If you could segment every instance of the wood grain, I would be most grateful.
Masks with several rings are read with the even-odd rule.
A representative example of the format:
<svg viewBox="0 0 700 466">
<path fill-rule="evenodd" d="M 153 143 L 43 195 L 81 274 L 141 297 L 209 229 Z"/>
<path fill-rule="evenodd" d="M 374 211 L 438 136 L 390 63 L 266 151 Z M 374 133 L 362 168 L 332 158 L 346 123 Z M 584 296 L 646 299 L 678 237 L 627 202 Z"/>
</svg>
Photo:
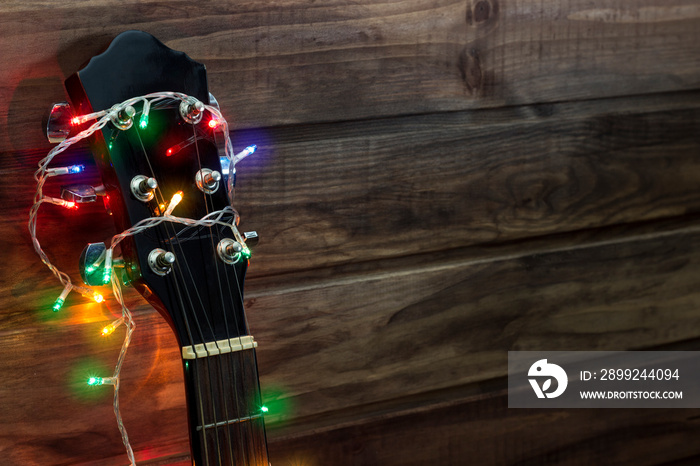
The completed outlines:
<svg viewBox="0 0 700 466">
<path fill-rule="evenodd" d="M 89 0 L 58 6 L 51 2 L 4 2 L 0 7 L 0 129 L 0 151 L 36 148 L 42 141 L 39 121 L 52 102 L 65 99 L 61 82 L 123 30 L 142 29 L 207 65 L 211 89 L 237 127 L 262 127 L 313 122 L 353 120 L 396 115 L 608 97 L 694 89 L 700 85 L 700 7 L 696 2 L 659 0 L 586 1 L 415 0 L 398 2 L 357 1 L 350 3 L 331 0 L 310 3 L 301 1 L 192 3 L 187 1 L 130 2 L 118 9 L 105 0 Z"/>
<path fill-rule="evenodd" d="M 532 106 L 332 124 L 235 132 L 234 145 L 240 148 L 257 142 L 259 151 L 239 164 L 235 207 L 242 213 L 242 230 L 257 230 L 261 237 L 249 274 L 259 276 L 409 255 L 431 253 L 472 245 L 501 243 L 531 237 L 678 216 L 700 210 L 700 92 L 599 101 Z M 42 208 L 44 232 L 63 222 L 72 234 L 60 240 L 42 232 L 40 236 L 58 262 L 77 270 L 76 258 L 86 242 L 102 241 L 116 233 L 100 205 L 91 205 L 72 215 L 51 207 Z M 8 181 L 0 187 L 0 195 L 10 198 L 30 184 L 36 161 L 45 154 L 37 152 L 12 152 L 1 157 L 0 169 Z M 18 242 L 29 245 L 26 230 L 17 222 L 29 210 L 29 196 L 5 207 Z M 38 262 L 28 250 L 11 248 L 12 263 Z M 94 169 L 87 161 L 88 171 L 80 181 L 99 183 Z M 31 268 L 26 280 L 42 280 L 44 270 Z M 63 163 L 90 159 L 88 154 L 69 154 Z M 60 180 L 47 187 L 47 192 L 58 196 Z"/>
<path fill-rule="evenodd" d="M 390 412 L 363 422 L 286 437 L 274 438 L 271 443 L 273 464 L 332 465 L 394 465 L 459 464 L 540 466 L 545 465 L 576 465 L 607 464 L 640 466 L 661 464 L 694 465 L 700 457 L 700 446 L 693 440 L 700 432 L 697 410 L 665 410 L 657 409 L 635 410 L 600 410 L 508 409 L 504 390 L 500 393 L 494 393 L 397 412 Z"/>
<path fill-rule="evenodd" d="M 36 163 L 48 150 L 39 123 L 52 102 L 66 99 L 61 82 L 124 29 L 142 29 L 207 65 L 211 89 L 234 128 L 235 147 L 257 142 L 261 151 L 240 163 L 236 203 L 244 230 L 257 230 L 263 239 L 254 254 L 246 290 L 249 323 L 257 342 L 273 464 L 665 464 L 698 464 L 698 413 L 692 410 L 540 410 L 507 410 L 503 391 L 507 350 L 644 349 L 700 339 L 700 194 L 700 6 L 696 0 L 567 0 L 468 0 L 207 2 L 131 0 L 116 6 L 104 0 L 57 2 L 8 0 L 0 3 L 0 239 L 0 374 L 0 450 L 5 464 L 109 466 L 127 462 L 112 412 L 110 388 L 85 386 L 86 377 L 111 373 L 122 341 L 97 335 L 119 312 L 112 301 L 97 306 L 72 293 L 59 315 L 47 309 L 61 290 L 33 252 L 26 224 Z M 169 327 L 131 291 L 126 296 L 139 324 L 122 372 L 122 412 L 139 464 L 188 464 L 187 427 L 179 353 Z M 52 260 L 77 278 L 77 256 L 86 242 L 102 241 L 116 233 L 100 204 L 74 212 L 45 208 L 39 234 Z M 84 148 L 61 157 L 66 164 L 85 159 Z M 100 183 L 90 166 L 82 182 Z M 46 188 L 56 194 L 64 179 Z"/>
<path fill-rule="evenodd" d="M 258 343 L 262 390 L 272 411 L 267 419 L 272 428 L 293 422 L 293 432 L 313 432 L 320 427 L 331 428 L 352 410 L 360 410 L 369 419 L 386 403 L 412 396 L 429 398 L 431 394 L 505 376 L 507 350 L 541 349 L 545 340 L 549 349 L 633 349 L 697 338 L 700 321 L 696 278 L 700 270 L 700 229 L 694 221 L 671 225 L 616 229 L 601 236 L 565 236 L 522 244 L 466 251 L 425 263 L 423 258 L 373 272 L 339 271 L 331 280 L 318 275 L 281 277 L 253 279 L 249 284 L 248 317 Z M 12 306 L 34 316 L 34 326 L 3 332 L 4 351 L 16 356 L 0 363 L 4 373 L 16 375 L 2 384 L 7 407 L 0 415 L 0 443 L 12 448 L 11 460 L 28 463 L 72 464 L 120 455 L 121 448 L 111 413 L 108 390 L 89 393 L 82 384 L 90 370 L 108 371 L 118 351 L 119 339 L 100 339 L 98 329 L 112 318 L 106 309 L 73 300 L 61 315 L 40 320 L 30 292 Z M 152 311 L 136 304 L 138 329 L 123 376 L 123 411 L 133 444 L 144 458 L 154 446 L 164 455 L 182 453 L 174 447 L 186 438 L 182 376 L 173 337 L 163 321 Z M 541 438 L 532 447 L 546 450 L 552 444 Z M 293 451 L 299 445 L 293 442 L 280 449 L 282 455 Z M 25 401 L 23 387 L 31 386 L 32 397 Z M 495 437 L 484 447 L 498 450 Z M 289 428 L 280 438 L 290 438 Z"/>
</svg>

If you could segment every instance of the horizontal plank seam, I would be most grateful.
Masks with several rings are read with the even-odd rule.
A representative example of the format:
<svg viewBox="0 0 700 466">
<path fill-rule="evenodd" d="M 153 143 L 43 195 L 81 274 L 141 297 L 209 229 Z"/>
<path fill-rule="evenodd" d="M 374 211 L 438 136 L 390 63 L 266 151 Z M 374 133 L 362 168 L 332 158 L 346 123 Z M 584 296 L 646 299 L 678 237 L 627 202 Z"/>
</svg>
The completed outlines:
<svg viewBox="0 0 700 466">
<path fill-rule="evenodd" d="M 232 135 L 243 132 L 250 131 L 256 132 L 265 131 L 286 130 L 301 127 L 309 127 L 313 126 L 360 123 L 370 123 L 398 119 L 405 119 L 417 117 L 426 117 L 442 115 L 492 113 L 503 110 L 535 108 L 545 105 L 555 105 L 578 104 L 621 101 L 639 102 L 639 100 L 651 100 L 659 98 L 679 98 L 686 96 L 700 94 L 700 87 L 675 91 L 670 91 L 597 97 L 567 100 L 557 100 L 538 102 L 531 102 L 519 104 L 511 104 L 489 107 L 481 107 L 470 109 L 460 109 L 396 114 L 362 118 L 312 121 L 279 125 L 247 127 L 231 130 Z M 602 114 L 615 114 L 624 113 L 626 109 L 622 108 L 614 111 L 600 112 Z M 697 108 L 695 105 L 681 102 L 684 108 Z M 577 114 L 564 119 L 574 119 L 581 118 Z M 496 123 L 483 123 L 488 127 Z M 645 113 L 643 110 L 637 113 Z"/>
<path fill-rule="evenodd" d="M 593 241 L 577 245 L 573 245 L 529 249 L 516 253 L 477 259 L 467 259 L 429 265 L 420 268 L 421 273 L 441 272 L 461 268 L 521 259 L 534 255 L 549 254 L 584 250 L 623 244 L 631 242 L 646 241 L 665 238 L 683 234 L 691 234 L 700 233 L 700 224 L 657 232 L 630 235 L 612 239 Z M 309 284 L 272 288 L 268 287 L 263 291 L 248 292 L 245 298 L 254 298 L 300 292 L 324 288 L 331 286 L 344 286 L 364 282 L 375 281 L 412 275 L 416 273 L 415 267 L 406 270 L 398 271 L 365 272 L 356 275 L 338 279 L 331 279 Z M 536 237 L 528 239 L 541 239 L 541 237 Z"/>
</svg>

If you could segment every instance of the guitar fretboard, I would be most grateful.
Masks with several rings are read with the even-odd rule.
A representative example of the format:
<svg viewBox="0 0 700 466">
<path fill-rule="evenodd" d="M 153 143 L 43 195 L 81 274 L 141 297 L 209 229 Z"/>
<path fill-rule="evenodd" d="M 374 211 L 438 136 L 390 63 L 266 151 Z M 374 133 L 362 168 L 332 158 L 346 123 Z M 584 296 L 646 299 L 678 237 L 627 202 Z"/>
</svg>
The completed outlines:
<svg viewBox="0 0 700 466">
<path fill-rule="evenodd" d="M 260 396 L 255 350 L 254 348 L 183 361 L 185 372 L 193 464 L 205 466 L 223 465 L 240 466 L 268 466 L 268 458 L 262 407 Z"/>
</svg>

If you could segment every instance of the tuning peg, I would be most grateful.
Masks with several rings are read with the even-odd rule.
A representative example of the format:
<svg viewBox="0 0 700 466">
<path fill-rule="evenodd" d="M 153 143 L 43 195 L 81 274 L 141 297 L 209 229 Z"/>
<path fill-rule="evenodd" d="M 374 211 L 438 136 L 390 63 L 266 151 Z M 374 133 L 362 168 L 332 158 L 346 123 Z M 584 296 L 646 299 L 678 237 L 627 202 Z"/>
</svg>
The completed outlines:
<svg viewBox="0 0 700 466">
<path fill-rule="evenodd" d="M 195 181 L 198 188 L 203 192 L 209 194 L 213 193 L 217 190 L 219 186 L 219 182 L 222 178 L 221 174 L 217 171 L 206 168 L 203 168 L 196 173 Z"/>
<path fill-rule="evenodd" d="M 47 138 L 50 143 L 61 143 L 69 136 L 71 129 L 72 110 L 70 104 L 65 102 L 54 103 L 49 112 L 46 128 L 46 134 Z"/>
<path fill-rule="evenodd" d="M 193 97 L 189 97 L 180 103 L 179 110 L 180 114 L 184 121 L 190 124 L 196 124 L 200 122 L 202 118 L 204 109 L 204 104 L 200 101 Z"/>
<path fill-rule="evenodd" d="M 133 124 L 133 118 L 136 112 L 134 107 L 130 105 L 120 108 L 117 104 L 111 108 L 110 113 L 110 119 L 114 126 L 122 130 L 126 130 L 130 128 Z"/>
<path fill-rule="evenodd" d="M 247 232 L 243 233 L 243 234 L 245 241 L 246 246 L 250 247 L 254 247 L 258 244 L 259 240 L 259 237 L 256 231 L 249 231 L 251 232 Z"/>
<path fill-rule="evenodd" d="M 157 248 L 149 252 L 148 263 L 152 271 L 156 274 L 161 276 L 165 276 L 171 271 L 177 257 L 172 252 Z"/>
<path fill-rule="evenodd" d="M 136 175 L 131 181 L 130 186 L 132 194 L 139 200 L 143 202 L 148 202 L 154 198 L 155 190 L 158 186 L 156 179 L 151 177 L 147 177 L 143 175 Z"/>
<path fill-rule="evenodd" d="M 209 95 L 209 105 L 210 105 L 220 110 L 220 106 L 217 100 L 214 95 L 210 92 Z"/>
</svg>

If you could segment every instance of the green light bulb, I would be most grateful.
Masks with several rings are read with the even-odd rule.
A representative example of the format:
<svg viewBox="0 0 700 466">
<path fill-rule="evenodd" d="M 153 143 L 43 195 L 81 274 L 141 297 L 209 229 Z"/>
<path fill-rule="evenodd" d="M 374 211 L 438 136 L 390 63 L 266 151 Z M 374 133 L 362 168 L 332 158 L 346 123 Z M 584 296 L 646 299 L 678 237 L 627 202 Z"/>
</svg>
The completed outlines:
<svg viewBox="0 0 700 466">
<path fill-rule="evenodd" d="M 263 413 L 267 413 L 269 410 L 266 406 L 262 406 L 261 409 L 261 410 Z"/>
<path fill-rule="evenodd" d="M 141 129 L 145 129 L 148 125 L 148 123 L 149 119 L 148 114 L 143 113 L 140 119 L 139 125 Z"/>
<path fill-rule="evenodd" d="M 89 377 L 87 384 L 91 386 L 100 385 L 104 384 L 103 383 L 103 379 L 99 377 Z"/>
<path fill-rule="evenodd" d="M 108 269 L 106 268 L 103 275 L 103 283 L 105 284 L 109 284 L 111 281 L 111 269 Z"/>
<path fill-rule="evenodd" d="M 52 307 L 53 311 L 56 312 L 60 310 L 63 305 L 65 301 L 63 297 L 59 297 L 55 302 Z"/>
<path fill-rule="evenodd" d="M 246 247 L 245 247 L 241 250 L 241 254 L 245 259 L 249 259 L 251 256 L 252 255 L 250 249 Z"/>
</svg>

